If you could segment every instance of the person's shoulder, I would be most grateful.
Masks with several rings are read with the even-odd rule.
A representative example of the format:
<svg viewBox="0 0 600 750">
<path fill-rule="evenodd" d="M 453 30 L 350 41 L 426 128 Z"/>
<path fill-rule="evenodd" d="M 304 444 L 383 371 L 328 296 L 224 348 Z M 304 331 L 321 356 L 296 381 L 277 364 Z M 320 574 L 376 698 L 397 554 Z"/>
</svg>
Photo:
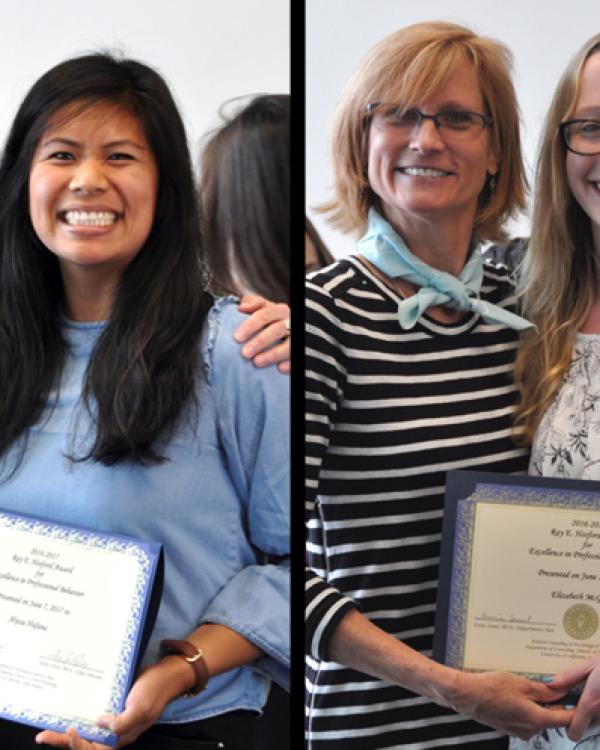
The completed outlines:
<svg viewBox="0 0 600 750">
<path fill-rule="evenodd" d="M 484 262 L 498 269 L 506 269 L 515 277 L 519 267 L 524 258 L 529 242 L 529 238 L 525 237 L 516 237 L 505 243 L 491 245 L 484 249 L 483 254 Z"/>
<path fill-rule="evenodd" d="M 216 383 L 239 382 L 276 379 L 276 377 L 286 380 L 286 376 L 280 374 L 275 366 L 257 368 L 250 359 L 243 357 L 241 353 L 242 344 L 234 338 L 235 331 L 248 316 L 238 310 L 239 298 L 232 296 L 216 298 L 206 317 L 202 340 L 202 351 L 204 370 L 208 383 Z"/>
<path fill-rule="evenodd" d="M 505 265 L 493 262 L 484 257 L 483 261 L 484 283 L 502 284 L 507 283 L 513 283 L 515 278 L 514 271 Z"/>
<path fill-rule="evenodd" d="M 483 270 L 483 280 L 480 294 L 481 298 L 498 305 L 504 301 L 510 302 L 514 301 L 517 284 L 517 280 L 514 271 L 503 265 L 492 263 L 484 259 Z"/>
<path fill-rule="evenodd" d="M 518 274 L 528 246 L 528 238 L 516 238 L 503 245 L 493 245 L 484 252 L 484 274 L 481 292 L 481 297 L 488 301 L 514 311 L 518 311 Z"/>
<path fill-rule="evenodd" d="M 234 339 L 234 332 L 247 316 L 241 313 L 238 308 L 239 298 L 232 296 L 215 299 L 206 317 L 202 341 L 202 351 L 205 370 L 209 380 L 211 380 L 216 360 L 226 359 L 247 361 L 240 354 L 241 344 Z"/>
<path fill-rule="evenodd" d="M 306 278 L 306 284 L 307 294 L 309 297 L 313 294 L 321 295 L 325 294 L 333 298 L 339 298 L 344 296 L 348 290 L 356 286 L 357 280 L 361 273 L 360 268 L 352 257 L 348 257 L 339 260 L 330 265 L 310 274 Z"/>
</svg>

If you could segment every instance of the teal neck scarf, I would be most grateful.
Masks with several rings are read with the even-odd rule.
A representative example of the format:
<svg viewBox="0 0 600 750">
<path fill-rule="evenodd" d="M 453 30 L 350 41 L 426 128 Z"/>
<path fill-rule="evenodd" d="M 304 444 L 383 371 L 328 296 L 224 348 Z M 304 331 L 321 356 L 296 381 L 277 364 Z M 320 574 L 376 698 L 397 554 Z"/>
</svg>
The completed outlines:
<svg viewBox="0 0 600 750">
<path fill-rule="evenodd" d="M 401 301 L 398 307 L 399 325 L 404 329 L 412 329 L 425 310 L 432 306 L 443 305 L 479 314 L 487 323 L 504 325 L 519 331 L 534 326 L 529 321 L 492 303 L 481 300 L 479 296 L 483 277 L 483 263 L 479 246 L 474 243 L 470 250 L 469 259 L 458 277 L 431 267 L 415 256 L 392 227 L 373 207 L 369 212 L 369 223 L 367 232 L 357 243 L 358 252 L 378 269 L 391 278 L 402 278 L 420 287 L 416 294 Z"/>
</svg>

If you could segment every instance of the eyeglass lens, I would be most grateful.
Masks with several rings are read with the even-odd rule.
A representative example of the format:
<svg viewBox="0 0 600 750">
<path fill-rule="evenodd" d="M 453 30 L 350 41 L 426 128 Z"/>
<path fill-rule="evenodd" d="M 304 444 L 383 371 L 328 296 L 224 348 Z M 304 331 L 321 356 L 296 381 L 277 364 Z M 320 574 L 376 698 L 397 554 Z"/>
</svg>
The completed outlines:
<svg viewBox="0 0 600 750">
<path fill-rule="evenodd" d="M 486 124 L 485 116 L 472 112 L 460 110 L 444 110 L 433 115 L 425 114 L 416 108 L 404 109 L 398 107 L 381 105 L 376 114 L 375 122 L 385 127 L 390 127 L 409 134 L 416 128 L 420 128 L 425 120 L 432 120 L 438 130 L 446 140 L 470 140 L 478 137 Z"/>
<path fill-rule="evenodd" d="M 586 155 L 600 154 L 600 121 L 592 120 L 579 120 L 568 123 L 564 129 L 565 139 L 570 149 L 578 153 Z"/>
</svg>

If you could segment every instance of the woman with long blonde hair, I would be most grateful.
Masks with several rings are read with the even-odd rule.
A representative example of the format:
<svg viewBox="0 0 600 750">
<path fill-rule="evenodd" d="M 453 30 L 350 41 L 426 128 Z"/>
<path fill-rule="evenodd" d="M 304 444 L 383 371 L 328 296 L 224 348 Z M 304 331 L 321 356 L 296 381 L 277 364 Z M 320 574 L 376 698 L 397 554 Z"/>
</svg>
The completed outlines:
<svg viewBox="0 0 600 750">
<path fill-rule="evenodd" d="M 559 83 L 545 122 L 536 178 L 536 195 L 529 248 L 522 265 L 520 282 L 523 296 L 523 313 L 538 329 L 524 334 L 516 365 L 516 380 L 522 397 L 515 414 L 523 443 L 531 446 L 530 474 L 600 480 L 600 209 L 600 33 L 585 43 L 572 60 Z M 600 724 L 591 725 L 600 703 L 600 655 L 560 675 L 551 685 L 564 690 L 585 679 L 586 684 L 573 719 L 567 731 L 568 740 L 579 741 L 585 733 L 587 747 L 600 747 Z M 570 746 L 562 730 L 550 730 L 545 739 L 554 747 Z M 541 747 L 539 735 L 530 746 Z"/>
</svg>

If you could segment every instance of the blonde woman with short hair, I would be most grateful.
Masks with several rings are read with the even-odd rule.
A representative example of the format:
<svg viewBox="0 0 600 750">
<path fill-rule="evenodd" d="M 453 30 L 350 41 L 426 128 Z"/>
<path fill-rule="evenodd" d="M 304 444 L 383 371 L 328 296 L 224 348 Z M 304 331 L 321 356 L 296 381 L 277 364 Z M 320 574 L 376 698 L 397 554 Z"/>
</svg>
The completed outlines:
<svg viewBox="0 0 600 750">
<path fill-rule="evenodd" d="M 311 275 L 307 283 L 306 327 L 307 527 L 307 736 L 309 750 L 372 750 L 376 748 L 507 748 L 507 733 L 526 738 L 544 728 L 567 726 L 573 713 L 560 706 L 544 707 L 566 693 L 512 674 L 469 674 L 448 668 L 431 660 L 445 477 L 447 469 L 474 468 L 516 473 L 527 470 L 527 451 L 513 442 L 512 421 L 516 393 L 512 375 L 520 331 L 530 325 L 515 313 L 514 286 L 507 272 L 482 265 L 479 242 L 502 240 L 504 221 L 523 206 L 525 185 L 519 138 L 519 116 L 510 75 L 511 55 L 504 45 L 455 24 L 434 21 L 403 28 L 384 39 L 367 54 L 343 94 L 334 125 L 335 197 L 327 207 L 335 224 L 359 236 L 355 254 Z"/>
</svg>

